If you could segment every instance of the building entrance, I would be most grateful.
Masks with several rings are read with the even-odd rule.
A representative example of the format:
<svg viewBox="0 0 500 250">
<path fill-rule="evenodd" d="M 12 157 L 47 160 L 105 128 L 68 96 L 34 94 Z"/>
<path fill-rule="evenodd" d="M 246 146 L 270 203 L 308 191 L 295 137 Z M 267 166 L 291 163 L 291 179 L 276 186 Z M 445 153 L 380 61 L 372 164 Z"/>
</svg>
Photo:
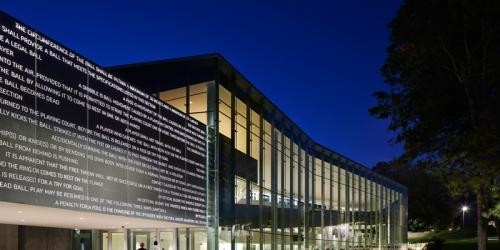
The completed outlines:
<svg viewBox="0 0 500 250">
<path fill-rule="evenodd" d="M 133 249 L 139 249 L 141 243 L 143 244 L 145 248 L 150 249 L 154 249 L 152 248 L 153 244 L 153 241 L 151 241 L 151 237 L 149 236 L 153 236 L 154 237 L 156 235 L 152 235 L 150 234 L 155 234 L 157 233 L 143 232 L 133 232 L 132 235 L 132 243 Z"/>
<path fill-rule="evenodd" d="M 127 250 L 126 247 L 126 243 L 125 232 L 121 231 L 104 231 L 102 232 L 101 233 L 101 237 L 102 241 L 101 248 L 103 250 Z"/>
<path fill-rule="evenodd" d="M 154 241 L 158 241 L 158 245 L 157 245 L 160 250 L 173 250 L 177 249 L 176 230 L 172 229 L 167 230 L 163 229 L 128 229 L 126 230 L 101 230 L 100 233 L 101 242 L 100 246 L 100 250 L 136 250 L 140 248 L 140 244 L 144 242 L 144 248 L 151 250 L 155 249 Z"/>
</svg>

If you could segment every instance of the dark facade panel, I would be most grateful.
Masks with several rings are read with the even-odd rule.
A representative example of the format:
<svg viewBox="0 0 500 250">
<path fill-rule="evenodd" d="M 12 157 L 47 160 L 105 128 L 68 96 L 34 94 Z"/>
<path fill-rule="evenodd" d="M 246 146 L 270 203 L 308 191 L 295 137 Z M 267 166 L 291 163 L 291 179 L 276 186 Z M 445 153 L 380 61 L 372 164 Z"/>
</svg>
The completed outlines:
<svg viewBox="0 0 500 250">
<path fill-rule="evenodd" d="M 213 55 L 206 55 L 208 56 L 189 57 L 178 59 L 133 64 L 108 67 L 107 70 L 127 81 L 135 84 L 150 93 L 155 93 L 160 91 L 172 89 L 191 84 L 201 82 L 212 81 L 216 79 L 216 74 L 218 57 Z"/>
</svg>

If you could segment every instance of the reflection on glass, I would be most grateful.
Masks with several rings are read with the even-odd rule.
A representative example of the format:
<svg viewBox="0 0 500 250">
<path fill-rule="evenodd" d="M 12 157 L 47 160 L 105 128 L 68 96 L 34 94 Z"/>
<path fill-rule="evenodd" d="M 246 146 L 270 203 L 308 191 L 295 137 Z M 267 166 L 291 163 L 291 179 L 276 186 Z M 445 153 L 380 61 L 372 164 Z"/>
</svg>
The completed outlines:
<svg viewBox="0 0 500 250">
<path fill-rule="evenodd" d="M 235 203 L 240 204 L 246 204 L 246 180 L 238 177 L 235 177 Z"/>
<path fill-rule="evenodd" d="M 112 233 L 111 234 L 111 250 L 124 250 L 124 246 L 125 242 L 124 241 L 124 233 L 122 232 L 114 232 Z"/>
<path fill-rule="evenodd" d="M 173 232 L 160 232 L 160 239 L 159 243 L 160 247 L 161 250 L 173 250 L 174 246 L 174 239 Z"/>
<path fill-rule="evenodd" d="M 253 183 L 251 183 L 251 191 L 250 196 L 251 204 L 254 205 L 259 205 L 259 200 L 260 196 L 259 187 L 257 184 Z"/>
<path fill-rule="evenodd" d="M 159 99 L 173 106 L 181 111 L 185 113 L 186 111 L 186 87 L 182 87 L 176 89 L 159 92 Z"/>
<path fill-rule="evenodd" d="M 180 228 L 178 231 L 178 249 L 187 249 L 187 239 L 188 235 L 186 233 L 186 229 L 184 228 Z"/>
<path fill-rule="evenodd" d="M 190 116 L 203 123 L 203 124 L 207 124 L 207 93 L 208 85 L 207 81 L 202 83 L 195 84 L 189 86 L 189 111 Z"/>
<path fill-rule="evenodd" d="M 207 233 L 205 229 L 194 229 L 191 233 L 191 239 L 192 245 L 191 249 L 196 250 L 207 250 Z"/>
</svg>

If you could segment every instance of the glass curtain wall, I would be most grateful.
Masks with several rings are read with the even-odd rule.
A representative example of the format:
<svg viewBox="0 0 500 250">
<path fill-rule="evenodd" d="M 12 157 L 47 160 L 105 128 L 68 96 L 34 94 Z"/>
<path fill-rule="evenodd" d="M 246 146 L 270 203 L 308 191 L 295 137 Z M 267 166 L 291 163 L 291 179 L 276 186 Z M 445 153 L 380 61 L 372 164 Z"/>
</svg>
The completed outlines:
<svg viewBox="0 0 500 250">
<path fill-rule="evenodd" d="M 220 135 L 234 141 L 234 153 L 245 155 L 256 163 L 255 178 L 234 175 L 234 207 L 255 215 L 245 221 L 221 226 L 219 230 L 219 249 L 346 249 L 389 247 L 395 248 L 402 247 L 406 241 L 406 218 L 407 200 L 406 191 L 391 184 L 384 179 L 330 151 L 316 147 L 312 141 L 291 126 L 284 126 L 282 120 L 274 120 L 273 115 L 263 111 L 264 107 L 246 101 L 246 97 L 238 96 L 219 84 L 217 95 L 208 95 L 208 81 L 157 93 L 161 100 L 190 115 L 202 123 L 207 124 L 208 104 L 211 101 L 217 102 L 218 128 Z M 195 245 L 203 250 L 207 236 L 196 239 Z M 218 96 L 218 100 L 208 100 L 210 96 Z"/>
<path fill-rule="evenodd" d="M 404 235 L 406 229 L 405 216 L 404 190 L 388 187 L 384 179 L 349 161 L 338 157 L 333 157 L 334 153 L 324 150 L 317 150 L 309 139 L 289 129 L 283 129 L 279 121 L 273 120 L 271 115 L 257 112 L 263 108 L 245 102 L 222 85 L 219 85 L 219 132 L 225 136 L 231 138 L 231 122 L 235 130 L 234 150 L 247 155 L 258 163 L 256 181 L 235 175 L 235 204 L 248 206 L 249 211 L 259 211 L 258 221 L 247 227 L 236 225 L 240 232 L 236 233 L 238 240 L 233 240 L 235 249 L 357 249 L 382 246 L 395 248 L 402 247 L 406 239 Z M 235 107 L 231 107 L 231 98 L 234 98 Z M 234 120 L 230 119 L 234 111 Z"/>
</svg>

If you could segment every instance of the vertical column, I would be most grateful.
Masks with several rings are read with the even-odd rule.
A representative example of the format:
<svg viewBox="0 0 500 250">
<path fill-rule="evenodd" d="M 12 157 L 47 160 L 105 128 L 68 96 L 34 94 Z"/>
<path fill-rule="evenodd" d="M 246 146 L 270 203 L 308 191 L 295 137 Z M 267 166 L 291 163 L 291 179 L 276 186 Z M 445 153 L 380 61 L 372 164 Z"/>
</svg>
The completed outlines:
<svg viewBox="0 0 500 250">
<path fill-rule="evenodd" d="M 368 177 L 367 175 L 367 183 L 368 187 L 367 188 L 369 203 L 368 217 L 369 233 L 368 243 L 371 248 L 373 245 L 373 236 L 374 232 L 373 228 L 374 224 L 374 214 L 373 195 L 373 191 L 372 178 L 370 174 Z"/>
<path fill-rule="evenodd" d="M 310 212 L 310 208 L 309 204 L 311 197 L 309 196 L 310 182 L 310 168 L 308 152 L 307 150 L 304 150 L 304 164 L 305 162 L 304 171 L 305 181 L 304 186 L 305 184 L 304 193 L 304 223 L 305 245 L 305 249 L 308 249 L 310 244 Z"/>
<path fill-rule="evenodd" d="M 279 202 L 280 209 L 278 211 L 279 222 L 280 234 L 280 242 L 281 248 L 279 249 L 285 250 L 285 236 L 286 238 L 285 230 L 285 215 L 286 203 L 285 199 L 286 191 L 286 183 L 288 183 L 286 180 L 287 173 L 289 173 L 289 169 L 288 171 L 285 170 L 286 162 L 288 161 L 286 158 L 286 148 L 285 133 L 283 128 L 280 134 L 280 138 L 281 144 L 277 146 L 281 149 L 278 154 L 281 160 L 280 163 L 281 172 L 280 170 L 281 175 L 279 176 L 281 185 L 281 198 Z"/>
<path fill-rule="evenodd" d="M 406 189 L 403 194 L 403 241 L 404 243 L 408 242 L 408 233 L 407 235 L 408 229 L 408 192 Z"/>
<path fill-rule="evenodd" d="M 246 135 L 246 155 L 249 156 L 251 155 L 251 143 L 252 125 L 252 121 L 250 109 L 250 104 L 249 106 L 247 102 L 246 109 L 246 118 L 247 116 L 246 123 L 247 132 Z M 251 204 L 251 195 L 250 197 L 251 191 L 251 183 L 249 179 L 250 178 L 246 178 L 246 203 L 247 205 Z M 247 246 L 251 243 L 247 242 Z"/>
<path fill-rule="evenodd" d="M 263 223 L 264 225 L 263 216 L 263 185 L 264 185 L 263 181 L 264 171 L 263 167 L 264 161 L 264 151 L 263 153 L 264 147 L 264 135 L 263 110 L 260 111 L 259 124 L 260 128 L 259 129 L 259 141 L 260 139 L 259 148 L 259 172 L 260 176 L 258 182 L 259 180 L 259 250 L 263 250 L 263 237 L 264 239 L 263 230 Z"/>
<path fill-rule="evenodd" d="M 359 179 L 361 183 L 360 184 L 360 189 L 361 195 L 360 193 L 361 198 L 360 211 L 361 216 L 360 217 L 360 221 L 364 224 L 360 224 L 362 235 L 362 244 L 363 248 L 366 248 L 367 238 L 367 233 L 366 235 L 367 229 L 367 216 L 368 218 L 366 211 L 368 211 L 367 206 L 368 206 L 368 202 L 366 199 L 366 192 L 367 194 L 366 187 L 366 178 L 365 173 L 364 171 L 360 171 L 360 177 Z"/>
<path fill-rule="evenodd" d="M 393 219 L 394 213 L 394 206 L 393 208 L 394 200 L 394 192 L 392 188 L 392 186 L 390 190 L 388 187 L 389 196 L 388 203 L 388 215 L 389 213 L 388 220 L 389 229 L 388 232 L 388 241 L 392 246 L 394 243 L 394 217 Z"/>
<path fill-rule="evenodd" d="M 352 192 L 351 187 L 351 174 L 348 170 L 345 173 L 346 178 L 344 179 L 346 180 L 345 187 L 346 208 L 345 209 L 346 216 L 345 217 L 345 223 L 347 226 L 347 236 L 345 240 L 346 248 L 346 249 L 350 249 L 350 236 L 352 227 L 350 223 L 351 221 L 351 196 Z"/>
<path fill-rule="evenodd" d="M 308 172 L 307 170 L 308 176 L 308 189 L 307 191 L 309 203 L 308 208 L 308 213 L 309 219 L 308 228 L 309 248 L 315 248 L 315 229 L 316 223 L 314 214 L 315 212 L 315 208 L 316 203 L 315 196 L 315 174 L 314 176 L 315 170 L 315 157 L 311 155 L 313 154 L 315 153 L 311 149 L 311 154 L 306 156 L 308 160 Z"/>
<path fill-rule="evenodd" d="M 377 205 L 378 209 L 377 214 L 377 219 L 378 229 L 377 234 L 379 249 L 382 249 L 382 245 L 384 244 L 383 239 L 383 225 L 384 221 L 383 217 L 382 204 L 384 197 L 382 193 L 382 187 L 380 184 L 380 180 L 377 179 Z"/>
<path fill-rule="evenodd" d="M 386 223 L 385 238 L 386 243 L 387 247 L 391 242 L 390 241 L 390 222 L 391 224 L 390 216 L 391 212 L 390 214 L 390 191 L 385 184 L 384 188 L 385 194 L 385 199 L 384 199 L 386 210 L 385 209 L 386 216 L 385 225 Z"/>
<path fill-rule="evenodd" d="M 246 137 L 246 152 L 247 156 L 251 156 L 251 145 L 252 123 L 252 119 L 250 109 L 250 104 L 249 106 L 247 102 L 246 109 L 246 118 L 247 116 L 246 123 L 247 130 Z M 248 177 L 246 179 L 246 205 L 250 205 L 251 203 L 251 183 Z M 249 250 L 251 249 L 251 237 L 247 236 L 245 240 L 246 245 L 246 249 Z M 243 230 L 248 230 L 250 229 L 244 228 L 240 229 Z M 250 232 L 248 232 L 248 235 L 250 235 Z"/>
<path fill-rule="evenodd" d="M 366 248 L 366 212 L 365 214 L 366 208 L 366 195 L 365 197 L 366 192 L 365 187 L 365 180 L 364 171 L 360 169 L 359 174 L 359 179 L 360 185 L 359 183 L 360 200 L 359 211 L 359 215 L 358 217 L 360 222 L 359 226 L 361 237 L 361 241 L 360 243 L 363 248 Z"/>
<path fill-rule="evenodd" d="M 343 220 L 341 212 L 341 201 L 342 201 L 341 197 L 342 187 L 343 189 L 341 182 L 341 171 L 339 161 L 336 161 L 337 175 L 336 180 L 337 178 L 337 199 L 338 197 L 337 206 L 337 225 L 339 225 L 343 223 Z M 339 246 L 340 243 L 341 245 L 341 238 L 339 233 L 337 233 L 337 244 L 335 245 Z M 337 229 L 338 230 L 339 230 L 338 226 Z"/>
<path fill-rule="evenodd" d="M 384 244 L 384 222 L 385 224 L 384 217 L 384 202 L 385 198 L 383 190 L 383 186 L 379 183 L 378 182 L 377 189 L 378 187 L 379 197 L 379 216 L 378 220 L 379 226 L 379 245 L 381 248 Z"/>
<path fill-rule="evenodd" d="M 304 195 L 302 191 L 302 186 L 305 185 L 302 181 L 302 177 L 305 173 L 304 172 L 304 167 L 302 163 L 302 153 L 301 144 L 299 141 L 297 150 L 298 176 L 298 202 L 299 212 L 302 216 L 303 218 L 302 225 L 298 225 L 298 236 L 299 246 L 299 250 L 301 250 L 303 244 L 302 239 L 305 238 L 305 229 L 304 231 L 305 223 L 305 208 Z"/>
<path fill-rule="evenodd" d="M 290 203 L 289 207 L 291 212 L 293 207 L 294 209 L 294 200 L 298 197 L 295 197 L 294 192 L 294 186 L 297 185 L 293 180 L 294 180 L 294 172 L 295 174 L 294 168 L 296 168 L 295 164 L 293 160 L 294 154 L 293 144 L 294 139 L 292 133 L 290 133 L 289 150 L 290 150 L 288 159 L 287 160 L 291 163 L 289 164 L 290 168 L 290 195 L 289 200 L 290 198 Z M 289 238 L 290 243 L 289 247 L 291 250 L 294 249 L 294 241 L 293 239 L 294 231 L 291 215 L 289 212 L 288 216 L 290 219 L 289 221 L 291 222 L 289 228 L 290 235 Z"/>
<path fill-rule="evenodd" d="M 365 194 L 365 204 L 366 202 L 365 209 L 365 213 L 364 217 L 365 225 L 365 248 L 369 248 L 371 233 L 371 220 L 370 222 L 371 216 L 371 209 L 370 188 L 370 184 L 369 177 L 370 179 L 369 173 L 365 173 L 364 178 L 365 176 L 365 188 L 364 186 Z"/>
<path fill-rule="evenodd" d="M 190 228 L 186 228 L 185 231 L 185 239 L 184 239 L 186 246 L 186 250 L 190 250 L 191 249 L 191 245 L 190 243 L 191 241 Z"/>
<path fill-rule="evenodd" d="M 321 176 L 320 175 L 321 185 L 321 205 L 320 203 L 321 208 L 320 227 L 320 231 L 322 236 L 321 241 L 321 249 L 324 250 L 325 248 L 325 243 L 327 243 L 325 240 L 324 233 L 323 235 L 324 230 L 325 220 L 324 221 L 325 211 L 325 206 L 326 208 L 325 201 L 325 173 L 325 159 L 323 155 L 322 154 L 321 160 L 322 158 L 321 165 L 321 172 L 320 170 Z"/>
<path fill-rule="evenodd" d="M 236 139 L 237 135 L 236 124 L 236 114 L 237 110 L 236 103 L 236 97 L 234 93 L 234 89 L 233 86 L 235 86 L 234 77 L 233 77 L 230 84 L 231 88 L 230 87 L 231 99 L 231 120 L 230 124 L 231 128 L 230 149 L 231 154 L 230 157 L 230 170 L 231 174 L 226 175 L 230 177 L 226 186 L 230 191 L 230 197 L 231 197 L 230 201 L 232 201 L 230 205 L 231 211 L 230 215 L 231 217 L 230 222 L 231 220 L 231 231 L 230 229 L 231 235 L 230 239 L 231 241 L 231 250 L 235 250 L 235 237 L 233 228 L 235 223 L 235 204 L 234 200 L 235 194 L 235 170 L 236 166 L 235 162 L 236 146 Z"/>
<path fill-rule="evenodd" d="M 274 124 L 274 118 L 271 122 L 271 180 L 271 238 L 271 250 L 277 250 L 277 203 L 278 191 L 277 160 L 277 135 Z"/>
<path fill-rule="evenodd" d="M 334 183 L 335 185 L 334 176 L 334 166 L 330 158 L 329 160 L 329 164 L 330 168 L 329 175 L 329 180 L 328 189 L 330 193 L 329 198 L 330 196 L 330 201 L 328 207 L 328 218 L 329 216 L 328 226 L 331 227 L 334 225 L 333 222 L 333 211 L 334 207 L 333 206 L 335 197 L 334 194 Z M 332 236 L 332 232 L 328 232 L 331 234 L 327 237 L 329 241 L 328 245 L 328 248 L 333 248 Z"/>
<path fill-rule="evenodd" d="M 334 225 L 333 220 L 333 206 L 335 197 L 334 194 L 334 167 L 331 159 L 331 155 L 327 155 L 329 156 L 325 156 L 325 160 L 329 167 L 325 169 L 325 176 L 328 176 L 328 180 L 325 182 L 326 194 L 324 194 L 328 197 L 328 201 L 325 201 L 326 211 L 325 216 L 328 217 L 324 220 L 326 229 L 325 229 L 326 240 L 328 240 L 326 247 L 330 250 L 333 246 L 332 242 L 333 236 L 332 226 Z"/>
<path fill-rule="evenodd" d="M 173 249 L 175 249 L 179 250 L 179 243 L 178 236 L 179 238 L 178 228 L 175 228 L 173 232 L 173 236 L 172 241 L 173 239 L 172 246 L 173 244 Z"/>
<path fill-rule="evenodd" d="M 218 138 L 219 130 L 219 110 L 218 105 L 219 99 L 218 82 L 212 82 L 208 84 L 207 93 L 207 117 L 207 169 L 206 173 L 207 187 L 207 248 L 210 250 L 218 250 L 219 226 L 219 148 L 219 142 Z M 177 240 L 177 233 L 175 237 Z"/>
</svg>

